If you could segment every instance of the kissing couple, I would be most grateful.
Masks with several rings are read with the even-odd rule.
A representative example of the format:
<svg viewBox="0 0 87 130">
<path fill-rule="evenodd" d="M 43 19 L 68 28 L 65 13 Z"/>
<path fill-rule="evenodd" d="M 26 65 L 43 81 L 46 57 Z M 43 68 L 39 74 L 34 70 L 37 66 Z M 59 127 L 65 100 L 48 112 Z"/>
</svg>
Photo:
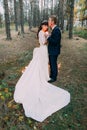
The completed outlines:
<svg viewBox="0 0 87 130">
<path fill-rule="evenodd" d="M 43 21 L 40 26 L 37 34 L 40 45 L 39 47 L 34 48 L 33 55 L 33 57 L 27 68 L 18 81 L 15 87 L 14 98 L 15 102 L 22 104 L 24 109 L 25 115 L 25 116 L 33 119 L 40 122 L 44 121 L 46 118 L 50 116 L 55 112 L 66 106 L 70 101 L 70 93 L 67 91 L 52 84 L 51 83 L 57 80 L 58 71 L 57 62 L 58 57 L 60 53 L 61 43 L 61 34 L 60 30 L 57 25 L 57 19 L 55 15 L 51 15 L 53 16 L 50 16 L 48 21 L 46 20 Z M 52 30 L 51 35 L 48 31 L 49 26 Z M 48 66 L 48 62 L 50 65 L 50 72 L 49 74 Z"/>
</svg>

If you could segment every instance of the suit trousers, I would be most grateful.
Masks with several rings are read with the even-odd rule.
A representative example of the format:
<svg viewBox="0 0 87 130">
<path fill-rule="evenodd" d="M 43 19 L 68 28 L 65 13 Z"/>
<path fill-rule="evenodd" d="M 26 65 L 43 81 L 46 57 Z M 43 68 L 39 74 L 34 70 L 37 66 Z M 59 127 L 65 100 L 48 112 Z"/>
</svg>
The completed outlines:
<svg viewBox="0 0 87 130">
<path fill-rule="evenodd" d="M 57 78 L 58 72 L 57 61 L 58 55 L 49 55 L 49 59 L 50 67 L 51 71 L 50 69 L 50 78 L 54 79 L 55 81 Z"/>
</svg>

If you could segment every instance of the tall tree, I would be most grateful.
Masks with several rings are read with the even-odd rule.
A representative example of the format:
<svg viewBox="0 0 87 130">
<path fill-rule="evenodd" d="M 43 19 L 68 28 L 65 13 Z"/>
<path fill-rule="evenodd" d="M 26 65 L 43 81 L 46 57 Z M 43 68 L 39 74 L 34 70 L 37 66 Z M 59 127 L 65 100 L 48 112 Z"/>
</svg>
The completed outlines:
<svg viewBox="0 0 87 130">
<path fill-rule="evenodd" d="M 0 12 L 0 28 L 2 28 L 2 14 Z"/>
<path fill-rule="evenodd" d="M 15 27 L 16 31 L 18 31 L 18 27 L 17 16 L 17 5 L 16 0 L 14 0 L 14 9 L 15 17 L 14 24 L 15 22 Z"/>
<path fill-rule="evenodd" d="M 59 14 L 59 5 L 58 7 L 59 4 L 59 0 L 58 1 L 56 0 L 55 0 L 54 5 L 54 14 L 58 16 Z"/>
<path fill-rule="evenodd" d="M 51 0 L 51 14 L 55 13 L 54 12 L 53 1 L 54 0 Z"/>
<path fill-rule="evenodd" d="M 42 0 L 40 2 L 40 18 L 42 22 L 43 18 L 43 15 L 44 11 L 43 13 L 44 7 L 44 1 Z"/>
<path fill-rule="evenodd" d="M 43 19 L 48 19 L 48 3 L 49 1 L 48 0 L 44 0 L 44 6 L 43 15 Z"/>
<path fill-rule="evenodd" d="M 21 29 L 21 33 L 24 33 L 24 18 L 23 5 L 23 0 L 19 0 L 20 8 L 20 19 Z"/>
<path fill-rule="evenodd" d="M 69 1 L 71 0 L 66 0 L 66 5 L 65 14 L 67 22 L 66 29 L 68 32 L 69 28 L 69 20 L 70 14 L 70 10 Z"/>
<path fill-rule="evenodd" d="M 28 14 L 30 9 L 29 4 L 30 1 L 28 0 L 23 0 L 24 4 L 24 22 L 28 23 Z"/>
<path fill-rule="evenodd" d="M 73 37 L 73 27 L 74 15 L 74 1 L 76 0 L 70 0 L 69 3 L 70 11 L 69 24 L 69 39 L 72 39 Z"/>
<path fill-rule="evenodd" d="M 29 20 L 30 26 L 30 31 L 33 25 L 33 4 L 34 0 L 30 0 L 30 16 Z"/>
<path fill-rule="evenodd" d="M 11 37 L 10 28 L 10 24 L 9 13 L 8 4 L 8 0 L 4 0 L 4 4 L 5 14 L 5 24 L 7 37 L 7 40 L 11 40 L 12 38 Z"/>
<path fill-rule="evenodd" d="M 34 26 L 35 27 L 39 25 L 40 19 L 40 15 L 39 4 L 39 0 L 31 0 L 30 2 L 31 12 L 30 10 L 31 14 L 30 17 L 31 17 L 29 21 L 30 21 L 31 25 L 31 27 Z"/>
<path fill-rule="evenodd" d="M 64 0 L 59 0 L 58 11 L 58 15 L 59 25 L 63 33 L 64 31 Z"/>
<path fill-rule="evenodd" d="M 36 0 L 33 2 L 33 26 L 36 27 L 39 23 L 39 2 L 40 1 Z"/>
<path fill-rule="evenodd" d="M 8 0 L 9 13 L 10 21 L 10 23 L 14 23 L 14 1 L 12 0 Z"/>
<path fill-rule="evenodd" d="M 31 30 L 31 9 L 30 0 L 27 6 L 28 6 L 28 20 L 29 30 Z"/>
</svg>

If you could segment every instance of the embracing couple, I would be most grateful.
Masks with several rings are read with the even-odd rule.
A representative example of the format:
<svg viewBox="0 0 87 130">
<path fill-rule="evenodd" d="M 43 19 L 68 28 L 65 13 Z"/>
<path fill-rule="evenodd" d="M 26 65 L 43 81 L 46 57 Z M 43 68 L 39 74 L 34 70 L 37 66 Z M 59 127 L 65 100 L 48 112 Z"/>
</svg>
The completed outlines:
<svg viewBox="0 0 87 130">
<path fill-rule="evenodd" d="M 48 45 L 48 54 L 49 58 L 50 70 L 50 80 L 47 82 L 52 82 L 56 81 L 58 72 L 57 62 L 57 58 L 60 53 L 61 43 L 61 33 L 57 25 L 57 20 L 56 16 L 51 16 L 48 21 L 48 22 L 45 20 L 42 22 L 40 28 L 38 32 L 39 32 L 39 43 L 43 45 L 47 43 Z M 48 27 L 52 29 L 52 33 L 50 35 L 49 32 L 46 30 L 48 30 Z M 44 39 L 44 41 L 41 41 L 41 39 Z"/>
<path fill-rule="evenodd" d="M 49 84 L 55 81 L 56 81 L 58 72 L 57 65 L 57 60 L 59 53 L 60 55 L 60 50 L 61 44 L 60 46 L 61 38 L 61 33 L 57 25 L 57 20 L 56 16 L 51 16 L 48 21 L 44 20 L 41 24 L 38 31 L 38 37 L 40 45 L 40 47 L 35 48 L 33 52 L 33 57 L 27 68 L 23 74 L 20 78 L 16 85 L 14 95 L 14 99 L 17 103 L 21 103 L 23 106 L 25 113 L 26 116 L 41 122 L 43 121 L 49 116 L 55 112 L 59 110 L 65 106 L 70 102 L 70 93 L 65 90 L 51 84 Z M 50 27 L 52 30 L 51 35 L 48 31 L 48 27 Z M 50 72 L 49 74 L 48 66 L 48 62 L 50 65 Z"/>
</svg>

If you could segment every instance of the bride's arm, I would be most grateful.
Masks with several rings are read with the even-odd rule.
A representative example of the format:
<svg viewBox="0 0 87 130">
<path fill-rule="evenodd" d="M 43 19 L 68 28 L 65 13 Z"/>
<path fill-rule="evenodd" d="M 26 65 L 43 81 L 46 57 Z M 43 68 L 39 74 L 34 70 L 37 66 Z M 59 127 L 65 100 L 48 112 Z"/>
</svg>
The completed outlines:
<svg viewBox="0 0 87 130">
<path fill-rule="evenodd" d="M 40 45 L 45 44 L 47 44 L 47 42 L 44 32 L 40 31 L 39 34 L 39 41 Z"/>
</svg>

